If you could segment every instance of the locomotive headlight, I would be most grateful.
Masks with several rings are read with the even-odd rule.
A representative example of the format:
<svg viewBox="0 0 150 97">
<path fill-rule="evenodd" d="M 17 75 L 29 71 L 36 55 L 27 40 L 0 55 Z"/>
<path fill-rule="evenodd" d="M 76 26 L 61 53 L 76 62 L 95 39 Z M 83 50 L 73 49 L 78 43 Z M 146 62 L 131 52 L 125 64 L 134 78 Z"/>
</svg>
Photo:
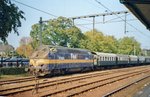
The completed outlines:
<svg viewBox="0 0 150 97">
<path fill-rule="evenodd" d="M 43 67 L 44 64 L 39 65 L 42 67 Z"/>
<path fill-rule="evenodd" d="M 40 70 L 40 68 L 36 68 L 36 72 L 39 72 Z"/>
</svg>

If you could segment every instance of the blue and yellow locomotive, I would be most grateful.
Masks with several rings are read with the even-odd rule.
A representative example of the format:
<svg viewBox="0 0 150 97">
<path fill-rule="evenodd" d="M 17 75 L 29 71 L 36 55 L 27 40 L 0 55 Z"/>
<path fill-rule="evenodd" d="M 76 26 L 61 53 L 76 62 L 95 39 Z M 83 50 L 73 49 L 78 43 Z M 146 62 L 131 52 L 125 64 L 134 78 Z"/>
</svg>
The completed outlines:
<svg viewBox="0 0 150 97">
<path fill-rule="evenodd" d="M 40 47 L 36 50 L 35 50 L 31 57 L 30 56 L 29 69 L 30 73 L 38 73 L 38 75 L 42 75 L 58 73 L 64 73 L 70 71 L 80 71 L 88 69 L 92 69 L 93 67 L 93 55 L 89 50 L 81 49 L 76 49 L 64 47 L 56 46 L 54 46 L 45 45 Z"/>
</svg>

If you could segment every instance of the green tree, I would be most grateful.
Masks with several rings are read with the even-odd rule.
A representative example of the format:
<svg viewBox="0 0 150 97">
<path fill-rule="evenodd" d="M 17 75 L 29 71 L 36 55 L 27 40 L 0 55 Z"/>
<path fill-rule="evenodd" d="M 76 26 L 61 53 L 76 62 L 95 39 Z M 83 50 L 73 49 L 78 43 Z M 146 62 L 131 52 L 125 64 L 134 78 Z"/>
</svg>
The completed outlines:
<svg viewBox="0 0 150 97">
<path fill-rule="evenodd" d="M 100 32 L 95 29 L 93 33 L 93 31 L 89 31 L 84 34 L 85 36 L 80 43 L 80 47 L 83 48 L 90 49 L 88 50 L 100 52 L 112 53 L 116 53 L 117 51 L 117 39 L 116 39 L 112 36 L 104 36 L 102 32 Z"/>
<path fill-rule="evenodd" d="M 91 31 L 88 31 L 84 33 L 85 36 L 80 43 L 80 47 L 83 48 L 88 49 L 92 51 L 96 51 L 100 52 L 103 51 L 103 47 L 102 47 L 104 40 L 103 42 L 104 38 L 103 40 L 104 36 L 105 35 L 101 34 L 103 33 L 96 30 L 95 29 L 93 33 L 92 29 Z"/>
<path fill-rule="evenodd" d="M 73 24 L 71 20 L 64 17 L 59 17 L 56 19 L 52 19 L 47 22 L 48 23 L 43 23 L 42 28 L 43 29 L 42 34 L 42 42 L 43 44 L 52 45 L 68 46 L 73 47 L 79 47 L 79 43 L 80 41 L 84 36 L 81 32 L 81 30 L 75 26 Z M 31 29 L 30 35 L 33 39 L 34 43 L 35 41 L 36 47 L 39 41 L 39 24 L 36 24 L 32 26 L 32 31 Z"/>
<path fill-rule="evenodd" d="M 125 37 L 118 40 L 119 43 L 118 46 L 118 53 L 123 54 L 127 54 L 131 55 L 132 54 L 133 55 L 135 51 L 136 56 L 137 55 L 141 54 L 141 52 L 140 43 L 135 40 L 134 37 Z"/>
<path fill-rule="evenodd" d="M 110 53 L 117 53 L 117 42 L 118 44 L 117 40 L 118 39 L 116 39 L 112 36 L 104 36 L 103 48 L 103 52 Z"/>
<path fill-rule="evenodd" d="M 16 32 L 19 36 L 18 30 L 17 32 L 17 27 L 20 27 L 21 26 L 21 22 L 20 19 L 25 19 L 23 15 L 24 13 L 23 11 L 19 10 L 19 9 L 16 5 L 11 3 L 11 0 L 0 0 L 0 40 L 4 41 L 4 42 L 6 41 L 6 37 L 8 37 L 8 34 L 12 32 L 10 31 L 14 31 L 15 34 Z"/>
</svg>

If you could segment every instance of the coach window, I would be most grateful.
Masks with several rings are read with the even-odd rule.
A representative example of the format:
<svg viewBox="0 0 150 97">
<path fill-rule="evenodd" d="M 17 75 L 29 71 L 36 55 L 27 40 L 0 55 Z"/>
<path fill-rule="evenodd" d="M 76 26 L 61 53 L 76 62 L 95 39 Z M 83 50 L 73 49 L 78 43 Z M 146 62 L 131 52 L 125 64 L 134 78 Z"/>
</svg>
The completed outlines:
<svg viewBox="0 0 150 97">
<path fill-rule="evenodd" d="M 121 58 L 119 57 L 120 62 L 121 60 Z"/>
</svg>

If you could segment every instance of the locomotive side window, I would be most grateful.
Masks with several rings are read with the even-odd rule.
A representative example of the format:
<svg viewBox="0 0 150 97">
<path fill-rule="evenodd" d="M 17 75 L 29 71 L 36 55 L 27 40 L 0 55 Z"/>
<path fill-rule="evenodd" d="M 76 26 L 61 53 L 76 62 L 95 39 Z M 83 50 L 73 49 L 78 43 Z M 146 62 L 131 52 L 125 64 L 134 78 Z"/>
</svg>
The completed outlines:
<svg viewBox="0 0 150 97">
<path fill-rule="evenodd" d="M 48 55 L 49 59 L 55 59 L 55 54 L 49 53 Z"/>
</svg>

